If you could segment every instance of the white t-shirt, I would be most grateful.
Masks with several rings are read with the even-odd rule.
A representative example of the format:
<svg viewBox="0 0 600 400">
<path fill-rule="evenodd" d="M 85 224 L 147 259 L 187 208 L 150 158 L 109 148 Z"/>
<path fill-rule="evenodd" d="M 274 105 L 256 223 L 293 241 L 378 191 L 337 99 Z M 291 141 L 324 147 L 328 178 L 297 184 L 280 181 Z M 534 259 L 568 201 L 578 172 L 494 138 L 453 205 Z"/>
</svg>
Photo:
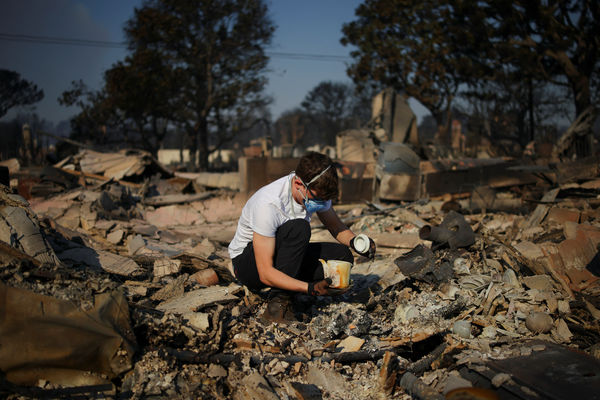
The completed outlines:
<svg viewBox="0 0 600 400">
<path fill-rule="evenodd" d="M 230 243 L 228 249 L 231 260 L 242 253 L 248 243 L 252 241 L 254 232 L 267 237 L 275 237 L 277 229 L 286 222 L 292 219 L 301 218 L 310 222 L 312 214 L 307 214 L 305 208 L 293 200 L 290 189 L 291 181 L 296 174 L 293 172 L 288 175 L 281 178 L 263 187 L 250 197 L 242 211 L 238 223 L 236 232 L 233 239 Z M 331 206 L 331 201 L 328 201 L 328 210 Z"/>
</svg>

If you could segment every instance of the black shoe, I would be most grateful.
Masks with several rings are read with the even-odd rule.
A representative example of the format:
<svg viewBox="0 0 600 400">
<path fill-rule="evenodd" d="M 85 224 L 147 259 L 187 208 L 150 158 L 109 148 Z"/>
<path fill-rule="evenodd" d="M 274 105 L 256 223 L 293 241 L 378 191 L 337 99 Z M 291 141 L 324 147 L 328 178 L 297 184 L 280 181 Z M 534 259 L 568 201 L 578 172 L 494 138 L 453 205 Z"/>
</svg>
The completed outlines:
<svg viewBox="0 0 600 400">
<path fill-rule="evenodd" d="M 292 310 L 292 305 L 291 296 L 287 294 L 278 293 L 269 300 L 265 309 L 261 317 L 263 321 L 269 322 L 286 323 L 298 321 L 295 316 Z"/>
</svg>

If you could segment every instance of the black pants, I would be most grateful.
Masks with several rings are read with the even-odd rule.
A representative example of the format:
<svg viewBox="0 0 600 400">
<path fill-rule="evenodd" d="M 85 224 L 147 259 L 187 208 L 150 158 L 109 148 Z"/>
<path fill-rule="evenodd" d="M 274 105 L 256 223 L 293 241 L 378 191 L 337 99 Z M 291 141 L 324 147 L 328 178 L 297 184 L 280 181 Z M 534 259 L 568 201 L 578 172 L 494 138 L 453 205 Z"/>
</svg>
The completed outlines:
<svg viewBox="0 0 600 400">
<path fill-rule="evenodd" d="M 311 232 L 309 223 L 303 219 L 295 219 L 286 222 L 278 228 L 275 238 L 276 242 L 274 258 L 274 267 L 292 277 L 307 282 L 316 281 L 324 279 L 323 269 L 319 259 L 331 259 L 342 260 L 353 263 L 353 255 L 348 247 L 339 243 L 309 243 Z M 259 279 L 252 241 L 246 247 L 243 252 L 232 260 L 235 274 L 238 280 L 249 288 L 256 290 L 266 287 Z"/>
</svg>

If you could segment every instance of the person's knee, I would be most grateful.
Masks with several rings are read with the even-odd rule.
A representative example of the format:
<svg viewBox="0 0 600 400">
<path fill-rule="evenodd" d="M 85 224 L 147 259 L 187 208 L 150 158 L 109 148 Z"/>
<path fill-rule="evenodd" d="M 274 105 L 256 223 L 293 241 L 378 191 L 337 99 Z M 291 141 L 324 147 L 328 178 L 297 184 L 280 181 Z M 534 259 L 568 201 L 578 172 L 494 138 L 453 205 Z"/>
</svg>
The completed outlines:
<svg viewBox="0 0 600 400">
<path fill-rule="evenodd" d="M 348 247 L 340 243 L 321 243 L 322 248 L 320 258 L 341 260 L 352 263 L 354 262 L 354 257 L 352 253 Z"/>
<path fill-rule="evenodd" d="M 303 219 L 293 219 L 286 222 L 278 228 L 277 232 L 277 236 L 284 238 L 287 240 L 297 239 L 305 241 L 310 240 L 311 230 L 309 222 Z"/>
<path fill-rule="evenodd" d="M 354 257 L 352 253 L 348 247 L 342 245 L 341 253 L 342 253 L 341 258 L 344 262 L 345 261 L 352 263 L 354 262 Z"/>
</svg>

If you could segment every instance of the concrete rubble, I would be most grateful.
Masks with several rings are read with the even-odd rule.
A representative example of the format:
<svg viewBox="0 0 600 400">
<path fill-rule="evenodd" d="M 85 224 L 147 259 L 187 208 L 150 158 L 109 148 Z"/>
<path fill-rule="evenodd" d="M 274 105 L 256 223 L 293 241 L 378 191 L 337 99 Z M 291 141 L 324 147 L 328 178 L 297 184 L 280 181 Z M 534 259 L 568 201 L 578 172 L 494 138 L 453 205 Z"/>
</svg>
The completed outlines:
<svg viewBox="0 0 600 400">
<path fill-rule="evenodd" d="M 352 203 L 335 206 L 342 219 L 356 232 L 366 233 L 379 244 L 375 260 L 355 258 L 351 291 L 332 297 L 295 296 L 294 310 L 299 322 L 267 324 L 259 318 L 267 299 L 238 285 L 229 272 L 227 248 L 246 197 L 234 190 L 202 185 L 196 176 L 175 176 L 121 153 L 119 160 L 89 152 L 58 164 L 59 171 L 79 163 L 78 183 L 61 192 L 26 199 L 4 185 L 0 193 L 0 293 L 19 292 L 19 296 L 0 295 L 0 370 L 0 393 L 7 398 L 54 397 L 171 398 L 293 399 L 470 398 L 535 399 L 600 398 L 600 255 L 599 179 L 576 180 L 556 186 L 517 186 L 492 194 L 497 199 L 518 198 L 519 207 L 481 207 L 485 191 L 476 188 L 468 198 L 434 198 L 397 204 Z M 89 315 L 96 329 L 75 343 L 49 338 L 49 334 L 78 336 L 66 330 L 77 328 Z M 332 240 L 315 218 L 312 240 Z M 47 304 L 52 313 L 30 306 L 24 314 L 26 303 Z M 37 332 L 19 336 L 19 326 L 28 326 Z M 105 344 L 94 337 L 104 333 Z M 30 352 L 13 351 L 21 346 Z"/>
</svg>

